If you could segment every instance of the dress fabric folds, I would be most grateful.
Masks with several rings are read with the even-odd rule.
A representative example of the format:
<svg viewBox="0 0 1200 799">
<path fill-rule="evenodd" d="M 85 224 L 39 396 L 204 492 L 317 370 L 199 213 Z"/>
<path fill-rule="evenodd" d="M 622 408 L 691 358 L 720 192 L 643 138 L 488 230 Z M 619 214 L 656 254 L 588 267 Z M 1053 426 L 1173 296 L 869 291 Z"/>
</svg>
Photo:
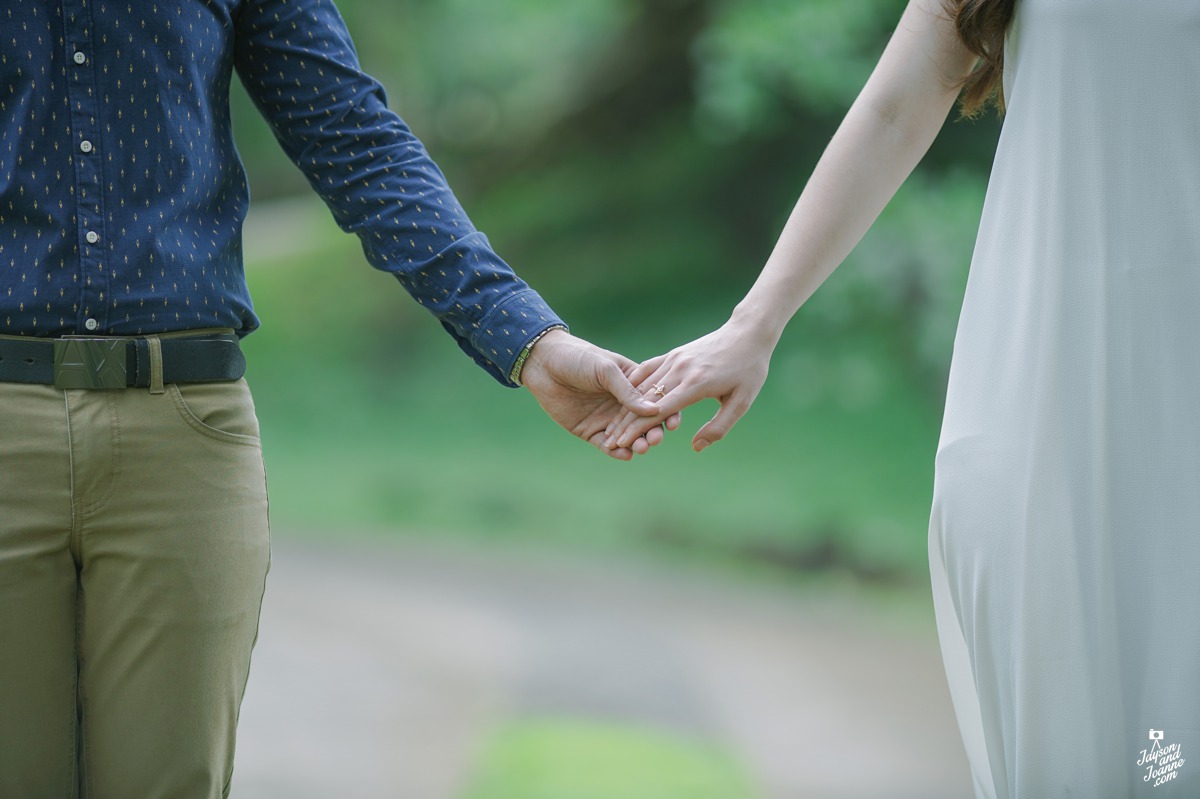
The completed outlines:
<svg viewBox="0 0 1200 799">
<path fill-rule="evenodd" d="M 935 467 L 928 545 L 934 605 L 946 672 L 978 799 L 1197 799 L 1200 795 L 1200 0 L 1019 0 L 1006 42 L 1003 84 L 1007 105 L 956 333 Z"/>
</svg>

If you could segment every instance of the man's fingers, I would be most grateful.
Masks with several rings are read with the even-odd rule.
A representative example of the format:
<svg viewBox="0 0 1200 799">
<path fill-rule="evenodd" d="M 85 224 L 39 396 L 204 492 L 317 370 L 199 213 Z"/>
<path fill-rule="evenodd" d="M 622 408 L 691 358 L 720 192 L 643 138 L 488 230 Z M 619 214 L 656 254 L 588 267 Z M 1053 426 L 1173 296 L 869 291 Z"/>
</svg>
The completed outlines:
<svg viewBox="0 0 1200 799">
<path fill-rule="evenodd" d="M 628 448 L 611 448 L 604 446 L 604 438 L 603 433 L 597 433 L 587 440 L 607 455 L 615 459 L 623 461 L 630 461 L 634 456 L 634 452 Z"/>
<path fill-rule="evenodd" d="M 650 447 L 660 444 L 665 439 L 665 432 L 661 424 L 650 428 L 640 440 L 645 440 Z"/>
<path fill-rule="evenodd" d="M 658 409 L 653 401 L 640 393 L 614 360 L 609 360 L 600 370 L 598 374 L 602 387 L 621 403 L 627 410 L 641 416 L 654 415 L 658 413 Z"/>
<path fill-rule="evenodd" d="M 629 448 L 633 451 L 635 455 L 643 455 L 647 453 L 650 448 L 662 443 L 665 437 L 665 432 L 662 425 L 656 425 L 648 430 L 644 435 L 634 440 Z"/>
<path fill-rule="evenodd" d="M 619 460 L 626 461 L 633 459 L 635 455 L 645 455 L 652 447 L 661 443 L 665 435 L 661 427 L 656 427 L 648 431 L 647 435 L 640 437 L 634 441 L 630 447 L 609 448 L 604 446 L 601 438 L 593 437 L 592 443 L 611 457 Z"/>
</svg>

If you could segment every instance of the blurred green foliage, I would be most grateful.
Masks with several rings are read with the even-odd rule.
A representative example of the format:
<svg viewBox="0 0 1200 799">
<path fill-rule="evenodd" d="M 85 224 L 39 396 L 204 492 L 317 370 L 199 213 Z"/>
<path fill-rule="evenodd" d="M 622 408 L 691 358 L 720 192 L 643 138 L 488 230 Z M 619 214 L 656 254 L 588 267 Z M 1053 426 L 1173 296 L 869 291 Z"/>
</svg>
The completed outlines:
<svg viewBox="0 0 1200 799">
<path fill-rule="evenodd" d="M 621 540 L 688 542 L 809 565 L 855 561 L 863 570 L 922 572 L 933 454 L 949 356 L 999 122 L 985 119 L 948 123 L 925 159 L 857 248 L 798 314 L 777 353 L 764 395 L 728 442 L 698 457 L 675 439 L 638 465 L 614 465 L 548 426 L 524 392 L 504 392 L 459 354 L 437 325 L 354 252 L 354 243 L 303 212 L 274 214 L 248 267 L 264 328 L 248 340 L 278 513 L 313 523 L 399 523 L 438 530 L 476 527 Z M 366 69 L 386 86 L 391 104 L 426 143 L 480 230 L 581 334 L 639 360 L 719 326 L 758 272 L 824 146 L 874 66 L 905 4 L 902 0 L 586 0 L 554 5 L 531 0 L 388 0 L 338 0 Z M 238 141 L 256 199 L 281 198 L 308 190 L 243 95 L 233 98 Z M 307 356 L 328 355 L 315 382 L 297 360 L 297 340 Z M 685 428 L 693 431 L 710 407 L 693 411 Z M 534 506 L 523 497 L 529 486 L 544 486 Z M 457 475 L 477 475 L 470 497 Z"/>
<path fill-rule="evenodd" d="M 736 137 L 763 128 L 786 115 L 786 106 L 794 103 L 834 115 L 848 108 L 874 67 L 882 46 L 905 4 L 904 0 L 809 0 L 800 3 L 787 0 L 749 0 L 713 4 L 712 22 L 697 39 L 695 53 L 698 84 L 699 110 L 708 129 L 723 137 Z"/>
</svg>

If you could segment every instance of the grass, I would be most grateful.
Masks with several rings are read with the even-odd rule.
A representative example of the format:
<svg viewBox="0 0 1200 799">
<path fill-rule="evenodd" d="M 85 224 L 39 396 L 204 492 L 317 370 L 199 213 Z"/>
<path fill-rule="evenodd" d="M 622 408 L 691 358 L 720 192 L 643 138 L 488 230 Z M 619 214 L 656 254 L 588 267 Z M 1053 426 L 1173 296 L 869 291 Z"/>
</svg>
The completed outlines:
<svg viewBox="0 0 1200 799">
<path fill-rule="evenodd" d="M 353 238 L 326 231 L 287 254 L 251 253 L 249 278 L 264 327 L 246 340 L 251 382 L 262 422 L 275 526 L 347 530 L 382 527 L 404 533 L 470 536 L 607 550 L 668 551 L 675 555 L 775 561 L 803 569 L 850 565 L 866 574 L 925 575 L 926 535 L 938 418 L 926 399 L 889 351 L 887 335 L 871 332 L 836 340 L 797 323 L 777 349 L 770 377 L 755 406 L 728 439 L 698 455 L 689 449 L 691 434 L 717 407 L 713 400 L 686 413 L 684 427 L 649 456 L 628 464 L 612 461 L 548 423 L 528 392 L 503 388 L 463 356 L 433 318 L 406 297 L 395 280 L 366 266 Z M 621 320 L 559 308 L 579 334 L 640 359 L 701 334 L 722 321 L 723 303 L 682 310 L 655 326 L 631 327 L 629 308 Z"/>
<path fill-rule="evenodd" d="M 735 760 L 727 753 L 709 745 L 678 736 L 640 728 L 574 720 L 546 719 L 513 722 L 496 732 L 482 760 L 481 770 L 463 799 L 676 799 L 752 799 L 756 796 Z"/>
</svg>

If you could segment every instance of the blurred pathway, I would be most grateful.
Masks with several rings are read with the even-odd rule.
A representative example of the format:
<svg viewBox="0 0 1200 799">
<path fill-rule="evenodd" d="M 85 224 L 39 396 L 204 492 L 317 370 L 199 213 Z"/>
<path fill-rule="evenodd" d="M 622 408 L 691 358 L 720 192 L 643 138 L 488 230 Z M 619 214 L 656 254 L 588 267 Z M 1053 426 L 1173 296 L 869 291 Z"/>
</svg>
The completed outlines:
<svg viewBox="0 0 1200 799">
<path fill-rule="evenodd" d="M 358 799 L 458 799 L 491 726 L 509 715 L 549 713 L 641 723 L 707 737 L 740 755 L 767 799 L 965 799 L 972 794 L 933 630 L 932 613 L 918 596 L 883 609 L 847 590 L 772 588 L 625 563 L 540 557 L 372 539 L 310 540 L 277 534 L 260 633 L 242 713 L 232 799 Z"/>
</svg>

